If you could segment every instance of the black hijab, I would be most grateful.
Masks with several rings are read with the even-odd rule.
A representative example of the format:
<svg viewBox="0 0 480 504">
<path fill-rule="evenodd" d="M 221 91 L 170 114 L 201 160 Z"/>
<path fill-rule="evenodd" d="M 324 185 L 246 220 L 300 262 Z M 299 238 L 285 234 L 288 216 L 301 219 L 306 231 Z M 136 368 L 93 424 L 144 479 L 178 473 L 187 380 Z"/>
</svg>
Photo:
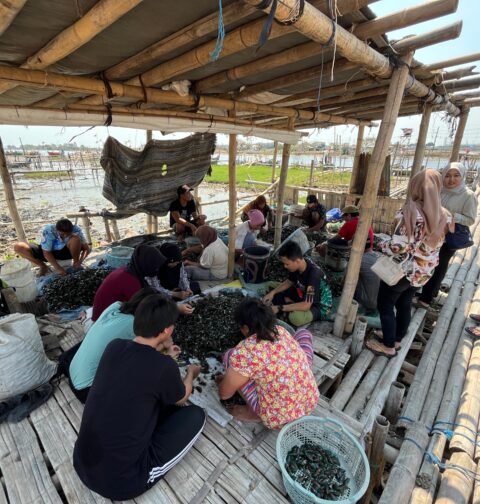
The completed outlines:
<svg viewBox="0 0 480 504">
<path fill-rule="evenodd" d="M 142 286 L 146 286 L 145 277 L 149 277 L 156 276 L 160 269 L 165 264 L 166 259 L 159 250 L 154 247 L 145 244 L 141 244 L 136 247 L 126 268 L 127 271 L 138 279 Z"/>
<path fill-rule="evenodd" d="M 158 277 L 162 286 L 166 289 L 171 290 L 179 287 L 180 275 L 182 264 L 182 255 L 178 246 L 175 243 L 167 242 L 162 244 L 159 248 L 160 253 L 165 257 L 165 261 L 158 273 Z M 168 264 L 178 262 L 178 264 L 174 267 L 170 267 Z"/>
</svg>

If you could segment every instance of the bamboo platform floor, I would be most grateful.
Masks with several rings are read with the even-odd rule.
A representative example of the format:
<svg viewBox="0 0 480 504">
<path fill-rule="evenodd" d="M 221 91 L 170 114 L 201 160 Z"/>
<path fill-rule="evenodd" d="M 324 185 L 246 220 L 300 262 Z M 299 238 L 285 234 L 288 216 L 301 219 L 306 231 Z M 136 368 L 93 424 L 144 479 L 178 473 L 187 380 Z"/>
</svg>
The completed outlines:
<svg viewBox="0 0 480 504">
<path fill-rule="evenodd" d="M 210 503 L 214 504 L 235 503 L 271 503 L 280 504 L 288 502 L 276 458 L 275 443 L 279 432 L 267 430 L 260 424 L 249 424 L 231 421 L 224 428 L 209 418 L 202 434 L 185 458 L 148 492 L 128 502 L 141 504 L 166 503 Z M 4 422 L 0 426 L 0 504 L 53 503 L 83 504 L 112 502 L 87 489 L 80 481 L 72 465 L 72 453 L 82 417 L 83 405 L 75 398 L 65 378 L 59 384 L 51 398 L 24 420 L 16 424 Z M 333 379 L 339 375 L 349 356 L 342 349 L 343 341 L 332 337 L 319 338 L 320 328 L 315 329 L 315 372 L 321 383 Z M 39 323 L 47 354 L 54 356 L 69 348 L 83 337 L 79 322 L 58 323 L 42 319 Z M 321 416 L 341 419 L 321 401 L 314 414 Z"/>
</svg>

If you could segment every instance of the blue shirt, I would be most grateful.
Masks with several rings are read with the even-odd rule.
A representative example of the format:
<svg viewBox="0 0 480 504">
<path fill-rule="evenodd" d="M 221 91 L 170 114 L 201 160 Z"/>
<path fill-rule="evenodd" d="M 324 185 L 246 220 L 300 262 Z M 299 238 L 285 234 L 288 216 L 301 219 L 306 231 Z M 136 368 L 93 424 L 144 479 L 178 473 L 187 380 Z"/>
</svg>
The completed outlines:
<svg viewBox="0 0 480 504">
<path fill-rule="evenodd" d="M 116 339 L 133 340 L 135 336 L 133 330 L 134 315 L 120 313 L 121 302 L 115 302 L 106 309 L 92 326 L 87 333 L 72 361 L 69 370 L 70 377 L 75 389 L 80 390 L 91 386 L 93 382 L 99 363 L 105 349 L 110 342 Z"/>
<path fill-rule="evenodd" d="M 66 246 L 72 235 L 69 236 L 63 239 L 60 236 L 55 224 L 47 224 L 42 230 L 42 235 L 40 245 L 42 249 L 46 251 L 61 250 Z M 82 243 L 86 243 L 86 240 L 82 230 L 79 226 L 73 224 L 73 234 L 78 235 Z"/>
</svg>

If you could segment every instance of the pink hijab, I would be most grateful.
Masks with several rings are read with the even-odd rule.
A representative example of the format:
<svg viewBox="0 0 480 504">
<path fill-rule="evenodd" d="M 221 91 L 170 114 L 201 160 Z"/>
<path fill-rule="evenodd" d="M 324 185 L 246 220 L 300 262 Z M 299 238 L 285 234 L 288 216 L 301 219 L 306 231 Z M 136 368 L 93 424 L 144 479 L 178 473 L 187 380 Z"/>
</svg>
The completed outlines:
<svg viewBox="0 0 480 504">
<path fill-rule="evenodd" d="M 417 219 L 417 211 L 421 214 L 424 220 L 424 234 L 423 239 L 429 246 L 433 248 L 437 246 L 439 242 L 443 240 L 447 223 L 447 215 L 445 209 L 441 206 L 440 192 L 443 185 L 442 175 L 434 169 L 427 169 L 421 171 L 411 179 L 409 184 L 407 200 L 403 208 L 403 214 L 408 238 L 413 238 Z"/>
</svg>

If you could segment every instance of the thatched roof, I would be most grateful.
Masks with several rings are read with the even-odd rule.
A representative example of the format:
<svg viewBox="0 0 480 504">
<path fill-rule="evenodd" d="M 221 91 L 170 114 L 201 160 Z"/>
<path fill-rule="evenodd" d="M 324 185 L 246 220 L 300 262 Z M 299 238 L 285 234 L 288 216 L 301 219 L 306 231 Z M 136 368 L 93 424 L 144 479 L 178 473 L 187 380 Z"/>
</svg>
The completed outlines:
<svg viewBox="0 0 480 504">
<path fill-rule="evenodd" d="M 335 21 L 328 19 L 327 29 L 312 27 L 324 32 L 306 36 L 305 23 L 284 24 L 274 21 L 269 38 L 260 50 L 257 43 L 268 16 L 256 7 L 260 0 L 237 1 L 222 0 L 225 37 L 219 59 L 211 60 L 218 33 L 218 0 L 173 1 L 169 0 L 9 0 L 0 10 L 0 77 L 0 122 L 26 124 L 100 124 L 109 117 L 115 125 L 166 130 L 176 129 L 234 131 L 281 139 L 289 117 L 295 117 L 295 127 L 324 126 L 331 124 L 370 124 L 381 117 L 392 69 L 404 52 L 459 36 L 461 22 L 424 35 L 393 42 L 387 37 L 390 31 L 456 11 L 458 0 L 436 0 L 377 19 L 368 6 L 376 0 L 336 0 L 338 28 L 331 37 Z M 400 114 L 419 113 L 427 100 L 457 116 L 464 96 L 452 97 L 448 93 L 478 88 L 480 79 L 471 77 L 473 66 L 449 73 L 440 67 L 457 63 L 449 61 L 426 67 L 415 60 Z M 183 80 L 191 81 L 185 97 L 174 90 L 160 91 L 164 85 Z M 328 0 L 311 0 L 310 5 L 330 17 Z M 292 19 L 303 17 L 294 9 L 304 4 L 298 0 L 286 0 L 282 4 L 294 6 Z M 464 58 L 463 62 L 475 61 L 479 54 Z M 227 118 L 227 111 L 235 112 L 235 117 Z"/>
</svg>

